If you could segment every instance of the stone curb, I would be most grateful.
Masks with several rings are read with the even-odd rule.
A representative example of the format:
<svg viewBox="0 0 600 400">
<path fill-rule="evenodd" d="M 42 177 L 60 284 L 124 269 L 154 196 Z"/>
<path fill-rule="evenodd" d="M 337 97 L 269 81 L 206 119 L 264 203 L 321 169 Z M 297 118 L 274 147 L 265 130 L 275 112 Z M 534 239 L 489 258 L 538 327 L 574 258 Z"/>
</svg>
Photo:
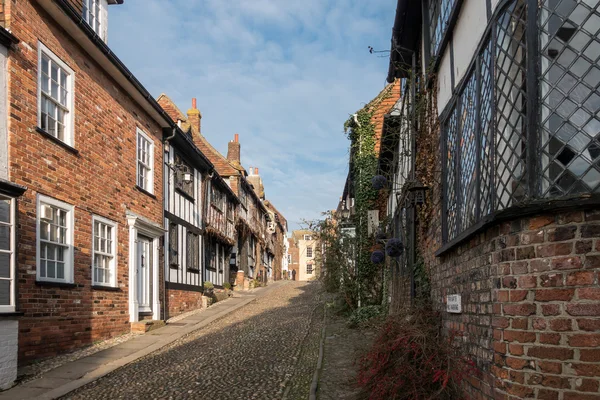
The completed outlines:
<svg viewBox="0 0 600 400">
<path fill-rule="evenodd" d="M 313 375 L 310 391 L 309 400 L 316 400 L 317 396 L 318 384 L 319 376 L 322 368 L 322 364 L 324 353 L 324 343 L 326 334 L 327 320 L 327 310 L 326 303 L 324 303 L 324 310 L 323 325 L 319 349 L 319 354 L 315 371 Z"/>
<path fill-rule="evenodd" d="M 170 344 L 184 336 L 204 327 L 217 320 L 222 318 L 254 301 L 257 297 L 248 295 L 243 301 L 212 316 L 202 321 L 184 328 L 176 333 L 159 339 L 153 344 L 143 349 L 128 356 L 115 360 L 103 365 L 80 378 L 67 383 L 36 397 L 39 400 L 54 400 L 71 392 L 110 373 L 119 368 L 137 360 Z"/>
</svg>

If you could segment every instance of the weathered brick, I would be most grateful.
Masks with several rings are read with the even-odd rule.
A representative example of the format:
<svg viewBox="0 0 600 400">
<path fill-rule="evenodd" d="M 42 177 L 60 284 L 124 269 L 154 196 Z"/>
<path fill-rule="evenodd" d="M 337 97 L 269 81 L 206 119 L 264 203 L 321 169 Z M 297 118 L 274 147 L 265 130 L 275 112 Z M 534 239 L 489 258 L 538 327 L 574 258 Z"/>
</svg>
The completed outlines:
<svg viewBox="0 0 600 400">
<path fill-rule="evenodd" d="M 568 342 L 570 346 L 577 347 L 596 347 L 600 346 L 600 334 L 576 334 L 578 335 L 573 335 L 568 338 Z"/>
<path fill-rule="evenodd" d="M 534 317 L 532 327 L 533 325 L 533 329 L 538 330 L 542 330 L 546 329 L 547 325 L 547 323 L 545 319 L 541 318 L 535 318 Z"/>
<path fill-rule="evenodd" d="M 552 347 L 532 346 L 527 351 L 527 356 L 543 359 L 550 359 L 567 360 L 573 358 L 574 352 L 572 349 Z"/>
<path fill-rule="evenodd" d="M 572 320 L 570 319 L 553 319 L 555 320 L 550 320 L 550 329 L 556 331 L 571 331 L 572 329 Z"/>
<path fill-rule="evenodd" d="M 574 239 L 577 230 L 577 226 L 566 226 L 562 227 L 559 227 L 548 229 L 547 232 L 548 241 L 552 242 L 569 240 Z"/>
<path fill-rule="evenodd" d="M 521 288 L 533 288 L 537 287 L 537 277 L 533 276 L 522 276 L 518 277 L 518 287 Z"/>
<path fill-rule="evenodd" d="M 584 264 L 584 268 L 589 269 L 596 269 L 600 268 L 600 255 L 586 255 Z"/>
<path fill-rule="evenodd" d="M 511 326 L 513 329 L 522 330 L 526 330 L 528 327 L 528 318 L 512 318 L 511 321 Z"/>
<path fill-rule="evenodd" d="M 572 363 L 571 366 L 575 371 L 576 374 L 580 376 L 585 376 L 600 377 L 600 363 L 588 364 Z"/>
<path fill-rule="evenodd" d="M 538 258 L 552 257 L 559 256 L 565 256 L 571 254 L 573 247 L 573 243 L 561 243 L 541 244 L 536 246 L 536 254 Z"/>
<path fill-rule="evenodd" d="M 552 316 L 559 315 L 560 313 L 560 305 L 556 304 L 544 304 L 540 307 L 542 307 L 542 312 L 544 316 Z"/>
<path fill-rule="evenodd" d="M 593 244 L 592 240 L 580 240 L 575 243 L 575 252 L 578 254 L 585 254 L 591 252 L 593 248 Z"/>
<path fill-rule="evenodd" d="M 579 360 L 585 362 L 587 362 L 600 363 L 600 349 L 580 349 L 579 352 L 580 352 L 580 356 Z"/>
<path fill-rule="evenodd" d="M 600 224 L 589 224 L 585 225 L 582 225 L 580 229 L 582 238 L 592 238 L 599 237 L 600 235 Z"/>
<path fill-rule="evenodd" d="M 574 382 L 573 389 L 575 389 L 579 391 L 588 392 L 598 392 L 599 386 L 600 386 L 598 381 L 596 380 L 589 379 L 583 378 L 578 378 L 580 379 L 575 379 Z"/>
<path fill-rule="evenodd" d="M 547 344 L 558 345 L 560 342 L 561 336 L 560 334 L 552 333 L 540 333 L 539 336 L 539 342 L 543 344 Z"/>
<path fill-rule="evenodd" d="M 579 299 L 594 300 L 600 300 L 600 288 L 596 287 L 590 287 L 588 288 L 583 288 L 577 289 L 577 294 Z"/>
<path fill-rule="evenodd" d="M 578 269 L 582 267 L 581 259 L 578 257 L 565 257 L 561 258 L 557 258 L 552 261 L 552 265 L 553 269 L 561 270 Z"/>
<path fill-rule="evenodd" d="M 551 224 L 555 222 L 555 217 L 550 215 L 545 215 L 536 217 L 530 219 L 529 224 L 529 229 L 531 230 L 535 230 Z"/>
<path fill-rule="evenodd" d="M 562 364 L 558 362 L 546 361 L 538 361 L 537 364 L 541 371 L 545 373 L 560 374 L 562 373 Z"/>
<path fill-rule="evenodd" d="M 516 249 L 516 259 L 519 260 L 523 260 L 536 258 L 535 250 L 535 246 L 528 246 L 526 247 L 521 247 Z"/>
<path fill-rule="evenodd" d="M 529 292 L 530 291 L 524 290 L 511 290 L 510 293 L 510 301 L 513 302 L 518 302 L 522 301 L 526 299 Z"/>
<path fill-rule="evenodd" d="M 504 340 L 510 342 L 516 341 L 522 343 L 526 343 L 535 342 L 536 338 L 535 332 L 520 331 L 508 330 L 504 330 Z"/>
<path fill-rule="evenodd" d="M 600 319 L 577 319 L 577 325 L 580 330 L 587 331 L 600 331 Z"/>
<path fill-rule="evenodd" d="M 594 283 L 595 274 L 591 271 L 579 271 L 573 272 L 568 274 L 566 280 L 567 286 L 579 286 L 590 285 Z"/>
<path fill-rule="evenodd" d="M 511 315 L 526 316 L 535 314 L 536 310 L 536 306 L 533 304 L 526 303 L 528 304 L 508 305 L 504 305 L 503 310 L 506 315 Z"/>
<path fill-rule="evenodd" d="M 540 276 L 540 286 L 545 287 L 559 287 L 563 286 L 563 282 L 564 278 L 563 274 L 555 273 L 553 274 L 545 274 Z"/>
<path fill-rule="evenodd" d="M 567 304 L 566 310 L 570 315 L 577 316 L 600 316 L 600 304 L 575 303 Z"/>
<path fill-rule="evenodd" d="M 558 400 L 559 398 L 559 392 L 557 391 L 546 389 L 539 389 L 537 397 L 537 399 L 542 400 Z"/>
<path fill-rule="evenodd" d="M 531 260 L 530 263 L 530 269 L 532 273 L 538 272 L 542 272 L 550 270 L 552 267 L 551 263 L 551 259 L 545 258 L 546 259 L 541 259 Z"/>
<path fill-rule="evenodd" d="M 574 295 L 575 291 L 574 289 L 543 289 L 535 291 L 535 301 L 568 301 L 572 299 Z"/>
</svg>

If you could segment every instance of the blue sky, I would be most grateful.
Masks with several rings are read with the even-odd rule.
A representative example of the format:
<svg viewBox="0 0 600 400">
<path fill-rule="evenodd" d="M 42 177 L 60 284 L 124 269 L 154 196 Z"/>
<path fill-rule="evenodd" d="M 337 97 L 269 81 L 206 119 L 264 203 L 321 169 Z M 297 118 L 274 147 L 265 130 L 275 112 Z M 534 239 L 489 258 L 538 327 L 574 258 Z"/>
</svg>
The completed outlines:
<svg viewBox="0 0 600 400">
<path fill-rule="evenodd" d="M 385 86 L 388 58 L 368 53 L 368 45 L 380 50 L 389 50 L 396 0 L 126 0 L 123 5 L 109 7 L 109 46 L 155 97 L 166 92 L 184 112 L 191 106 L 191 98 L 195 96 L 202 114 L 202 132 L 223 155 L 235 132 L 240 134 L 242 164 L 247 168 L 258 167 L 265 186 L 266 195 L 288 220 L 290 231 L 299 228 L 301 219 L 318 219 L 321 212 L 336 207 L 347 174 L 348 142 L 343 132 L 344 121 L 377 94 Z"/>
</svg>

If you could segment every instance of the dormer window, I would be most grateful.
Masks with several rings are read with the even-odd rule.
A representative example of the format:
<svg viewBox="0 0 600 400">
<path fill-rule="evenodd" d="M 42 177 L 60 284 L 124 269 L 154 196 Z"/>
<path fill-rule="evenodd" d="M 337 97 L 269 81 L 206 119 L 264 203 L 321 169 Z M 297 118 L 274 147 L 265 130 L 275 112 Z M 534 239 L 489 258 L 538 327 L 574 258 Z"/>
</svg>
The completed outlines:
<svg viewBox="0 0 600 400">
<path fill-rule="evenodd" d="M 107 0 L 83 0 L 83 5 L 82 10 L 84 19 L 94 31 L 98 35 L 105 41 L 107 36 Z"/>
</svg>

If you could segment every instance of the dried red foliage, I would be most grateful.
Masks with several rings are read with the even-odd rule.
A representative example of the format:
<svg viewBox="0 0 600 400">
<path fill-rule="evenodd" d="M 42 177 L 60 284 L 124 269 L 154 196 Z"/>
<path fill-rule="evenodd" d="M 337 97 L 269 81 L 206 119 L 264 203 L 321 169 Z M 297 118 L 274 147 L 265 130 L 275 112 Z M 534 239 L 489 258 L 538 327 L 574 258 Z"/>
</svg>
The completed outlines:
<svg viewBox="0 0 600 400">
<path fill-rule="evenodd" d="M 457 345 L 457 333 L 452 331 L 448 337 L 441 334 L 441 319 L 439 314 L 423 308 L 419 308 L 403 314 L 389 317 L 381 329 L 378 336 L 369 352 L 359 360 L 359 373 L 357 377 L 357 385 L 363 389 L 363 397 L 370 400 L 413 399 L 458 399 L 460 382 L 477 372 L 474 362 L 462 355 Z"/>
</svg>

